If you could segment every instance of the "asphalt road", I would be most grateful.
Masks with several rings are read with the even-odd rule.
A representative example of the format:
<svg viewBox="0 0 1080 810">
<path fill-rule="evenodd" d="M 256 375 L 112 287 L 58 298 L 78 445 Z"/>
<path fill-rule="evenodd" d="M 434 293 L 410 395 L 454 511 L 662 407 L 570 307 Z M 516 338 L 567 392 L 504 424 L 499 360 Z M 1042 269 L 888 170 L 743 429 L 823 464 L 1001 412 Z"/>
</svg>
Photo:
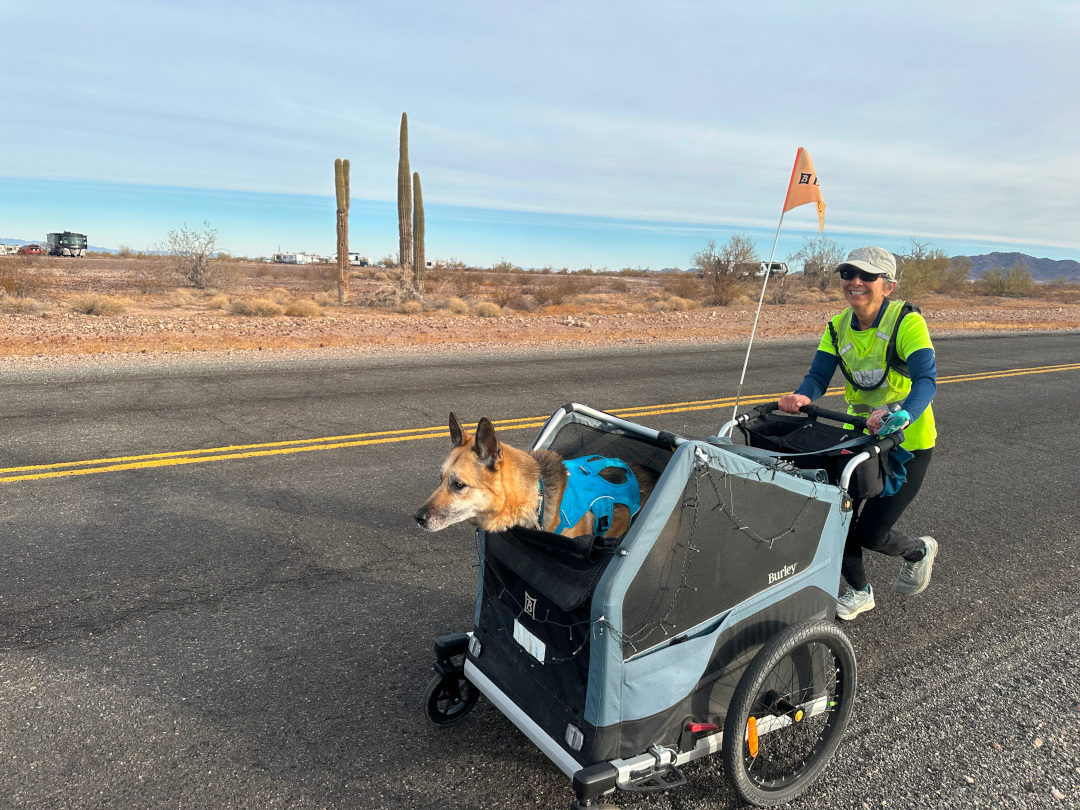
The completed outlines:
<svg viewBox="0 0 1080 810">
<path fill-rule="evenodd" d="M 705 438 L 731 416 L 731 406 L 685 404 L 733 396 L 745 349 L 642 346 L 619 352 L 234 365 L 190 365 L 8 374 L 0 382 L 0 510 L 0 806 L 46 808 L 566 808 L 573 797 L 569 781 L 484 700 L 460 726 L 439 729 L 425 721 L 419 701 L 431 673 L 431 639 L 470 626 L 475 596 L 475 537 L 463 526 L 427 535 L 409 517 L 432 488 L 448 443 L 444 428 L 449 409 L 464 420 L 542 418 L 569 400 L 608 410 L 642 408 L 635 420 L 655 428 Z M 935 406 L 942 434 L 926 484 L 901 525 L 942 543 L 932 585 L 918 597 L 892 593 L 895 561 L 870 560 L 879 607 L 846 627 L 857 652 L 860 682 L 853 719 L 840 750 L 816 788 L 795 806 L 805 808 L 1080 807 L 1080 564 L 1077 560 L 1080 334 L 942 338 L 937 343 L 941 383 Z M 716 757 L 687 767 L 690 785 L 660 796 L 618 795 L 621 808 L 727 808 L 738 806 Z M 814 344 L 756 346 L 744 392 L 754 396 L 789 392 L 802 377 Z M 526 446 L 537 431 L 532 427 L 503 432 L 503 439 Z"/>
</svg>

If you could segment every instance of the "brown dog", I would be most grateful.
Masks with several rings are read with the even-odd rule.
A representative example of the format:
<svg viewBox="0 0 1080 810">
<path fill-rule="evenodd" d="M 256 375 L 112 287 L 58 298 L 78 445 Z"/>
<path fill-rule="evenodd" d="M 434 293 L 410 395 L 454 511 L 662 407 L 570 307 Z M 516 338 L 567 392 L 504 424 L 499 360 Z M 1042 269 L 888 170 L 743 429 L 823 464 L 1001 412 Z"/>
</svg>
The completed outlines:
<svg viewBox="0 0 1080 810">
<path fill-rule="evenodd" d="M 488 417 L 481 418 L 473 436 L 463 429 L 453 412 L 449 416 L 451 451 L 442 468 L 440 485 L 413 516 L 422 529 L 435 532 L 458 522 L 467 521 L 486 531 L 501 531 L 515 526 L 554 531 L 560 521 L 560 508 L 569 478 L 562 456 L 552 450 L 540 449 L 526 452 L 499 441 Z M 602 533 L 606 536 L 621 536 L 629 529 L 631 515 L 628 506 L 615 503 L 610 526 Z M 658 473 L 635 464 L 632 469 L 640 490 L 640 504 L 644 504 L 656 483 Z M 596 517 L 589 510 L 574 525 L 559 532 L 570 537 L 593 533 Z M 607 481 L 617 484 L 626 480 L 625 471 L 609 467 L 598 474 Z"/>
</svg>

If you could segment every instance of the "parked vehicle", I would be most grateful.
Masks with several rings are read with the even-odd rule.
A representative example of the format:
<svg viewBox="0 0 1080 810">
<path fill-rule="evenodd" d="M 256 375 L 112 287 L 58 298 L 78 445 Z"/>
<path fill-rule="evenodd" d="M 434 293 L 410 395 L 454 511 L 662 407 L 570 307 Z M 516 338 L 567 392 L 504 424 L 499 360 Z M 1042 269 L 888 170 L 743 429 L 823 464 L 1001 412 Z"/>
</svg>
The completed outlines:
<svg viewBox="0 0 1080 810">
<path fill-rule="evenodd" d="M 0 256 L 11 255 L 17 254 L 19 250 L 19 246 L 16 245 L 0 244 Z"/>
<path fill-rule="evenodd" d="M 302 253 L 276 253 L 273 257 L 273 263 L 305 265 L 317 262 L 317 257 Z"/>
<path fill-rule="evenodd" d="M 47 235 L 48 255 L 57 256 L 84 257 L 87 246 L 87 238 L 85 234 L 66 232 L 51 233 Z"/>
<path fill-rule="evenodd" d="M 768 262 L 761 262 L 758 271 L 754 274 L 756 278 L 761 278 L 765 276 L 767 272 L 773 277 L 788 275 L 789 270 L 785 262 L 772 262 L 770 266 Z"/>
<path fill-rule="evenodd" d="M 22 255 L 41 255 L 42 251 L 41 246 L 37 244 L 28 244 L 19 248 L 17 252 Z"/>
</svg>

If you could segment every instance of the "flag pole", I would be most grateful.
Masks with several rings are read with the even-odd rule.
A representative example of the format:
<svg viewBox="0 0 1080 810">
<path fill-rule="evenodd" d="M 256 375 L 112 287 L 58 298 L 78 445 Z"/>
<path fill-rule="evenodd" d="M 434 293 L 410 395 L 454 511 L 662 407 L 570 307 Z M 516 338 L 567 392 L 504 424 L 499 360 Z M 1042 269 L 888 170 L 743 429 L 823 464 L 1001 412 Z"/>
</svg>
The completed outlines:
<svg viewBox="0 0 1080 810">
<path fill-rule="evenodd" d="M 733 415 L 733 419 L 737 417 L 739 404 L 749 358 L 759 318 L 768 281 L 771 275 L 774 256 L 783 219 L 786 212 L 782 211 L 769 259 L 764 276 L 762 288 L 753 324 L 752 330 L 736 395 Z"/>
</svg>

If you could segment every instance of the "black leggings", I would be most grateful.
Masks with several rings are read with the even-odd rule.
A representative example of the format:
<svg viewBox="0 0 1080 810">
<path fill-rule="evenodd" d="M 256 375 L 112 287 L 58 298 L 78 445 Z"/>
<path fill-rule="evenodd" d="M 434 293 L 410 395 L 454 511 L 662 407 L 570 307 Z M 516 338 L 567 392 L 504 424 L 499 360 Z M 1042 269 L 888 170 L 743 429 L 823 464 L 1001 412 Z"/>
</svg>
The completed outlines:
<svg viewBox="0 0 1080 810">
<path fill-rule="evenodd" d="M 932 456 L 932 448 L 912 451 L 914 457 L 905 464 L 906 479 L 896 494 L 885 498 L 873 498 L 855 503 L 853 511 L 856 516 L 849 529 L 841 567 L 842 576 L 853 589 L 862 589 L 868 584 L 863 562 L 863 548 L 889 556 L 900 557 L 914 557 L 923 547 L 922 541 L 908 536 L 893 526 L 917 494 L 924 480 Z"/>
</svg>

